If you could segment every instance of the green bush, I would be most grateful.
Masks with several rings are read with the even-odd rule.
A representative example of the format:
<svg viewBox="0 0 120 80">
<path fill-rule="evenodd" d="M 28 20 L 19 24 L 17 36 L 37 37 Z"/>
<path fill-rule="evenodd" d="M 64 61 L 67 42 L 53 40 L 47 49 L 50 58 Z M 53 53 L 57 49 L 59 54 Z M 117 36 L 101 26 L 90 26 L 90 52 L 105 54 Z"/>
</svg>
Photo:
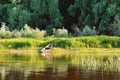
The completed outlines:
<svg viewBox="0 0 120 80">
<path fill-rule="evenodd" d="M 53 25 L 49 25 L 46 27 L 46 32 L 48 33 L 45 33 L 49 36 L 53 34 Z"/>
<path fill-rule="evenodd" d="M 1 26 L 3 27 L 0 28 L 0 38 L 22 38 L 20 37 L 29 38 L 41 38 L 45 36 L 46 32 L 47 31 L 42 30 L 41 32 L 38 28 L 34 29 L 30 28 L 31 27 L 26 24 L 25 24 L 24 28 L 19 31 L 20 30 L 16 30 L 10 31 L 7 29 L 6 30 L 7 25 L 5 28 L 5 24 Z"/>
<path fill-rule="evenodd" d="M 11 33 L 11 38 L 21 38 L 22 36 L 21 32 L 16 30 L 13 30 Z"/>
<path fill-rule="evenodd" d="M 22 37 L 30 37 L 28 38 L 32 37 L 32 29 L 29 27 L 31 26 L 29 26 L 26 24 L 25 24 L 23 29 L 20 31 L 22 35 Z"/>
<path fill-rule="evenodd" d="M 32 38 L 41 38 L 45 36 L 46 32 L 45 30 L 40 31 L 37 27 L 36 29 L 33 29 L 32 32 Z"/>
<path fill-rule="evenodd" d="M 114 34 L 114 35 L 119 36 L 120 36 L 120 21 L 119 16 L 115 15 L 117 16 L 114 17 L 119 19 L 114 20 L 114 22 L 112 26 L 113 26 Z"/>
<path fill-rule="evenodd" d="M 11 37 L 11 33 L 7 28 L 6 23 L 2 23 L 0 30 L 0 38 L 10 38 Z"/>
<path fill-rule="evenodd" d="M 85 28 L 83 28 L 82 34 L 85 36 L 92 36 L 97 35 L 97 33 L 95 29 L 95 26 L 92 30 L 89 26 L 85 26 Z"/>
<path fill-rule="evenodd" d="M 30 28 L 30 26 L 29 26 L 26 24 L 25 23 L 24 29 L 23 29 L 20 31 L 22 35 L 22 37 L 35 38 L 41 38 L 45 36 L 46 32 L 47 31 L 40 31 L 38 28 L 34 29 Z"/>
<path fill-rule="evenodd" d="M 56 29 L 58 30 L 54 30 L 54 36 L 57 37 L 68 37 L 68 33 L 67 29 Z"/>
</svg>

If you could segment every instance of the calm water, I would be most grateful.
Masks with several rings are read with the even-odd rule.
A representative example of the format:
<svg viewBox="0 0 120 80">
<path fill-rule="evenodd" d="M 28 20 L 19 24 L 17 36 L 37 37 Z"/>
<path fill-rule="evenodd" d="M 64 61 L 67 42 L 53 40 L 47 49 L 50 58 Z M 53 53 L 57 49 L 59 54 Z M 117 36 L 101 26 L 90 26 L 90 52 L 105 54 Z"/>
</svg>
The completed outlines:
<svg viewBox="0 0 120 80">
<path fill-rule="evenodd" d="M 28 63 L 30 64 L 26 63 L 0 63 L 0 80 L 120 80 L 120 73 L 118 72 L 106 72 L 88 71 L 80 70 L 82 69 L 78 66 L 73 66 L 66 64 L 43 64 L 43 62 L 38 63 L 38 62 L 34 63 Z"/>
</svg>

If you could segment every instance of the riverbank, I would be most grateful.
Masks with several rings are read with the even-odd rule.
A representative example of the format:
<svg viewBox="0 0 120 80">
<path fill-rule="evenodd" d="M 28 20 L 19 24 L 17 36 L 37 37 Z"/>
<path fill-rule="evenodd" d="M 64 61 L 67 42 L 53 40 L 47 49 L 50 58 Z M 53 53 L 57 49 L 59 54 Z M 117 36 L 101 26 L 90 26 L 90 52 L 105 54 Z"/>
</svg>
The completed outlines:
<svg viewBox="0 0 120 80">
<path fill-rule="evenodd" d="M 17 63 L 21 62 L 34 63 L 38 62 L 54 64 L 62 64 L 75 65 L 80 67 L 85 70 L 105 71 L 120 71 L 120 39 L 119 37 L 105 36 L 93 36 L 91 37 L 84 37 L 66 38 L 52 38 L 50 37 L 38 39 L 26 38 L 5 39 L 0 39 L 0 59 L 0 63 L 9 63 L 13 62 Z M 48 44 L 48 43 L 52 43 L 53 46 L 51 50 L 52 60 L 53 61 L 49 61 L 45 59 L 39 54 L 38 50 L 42 48 Z"/>
<path fill-rule="evenodd" d="M 92 36 L 88 37 L 78 37 L 66 38 L 62 38 L 48 37 L 39 39 L 27 38 L 22 38 L 6 39 L 0 39 L 0 49 L 39 49 L 45 46 L 49 43 L 52 43 L 53 47 L 56 48 L 72 49 L 75 48 L 120 48 L 120 37 L 110 36 Z"/>
</svg>

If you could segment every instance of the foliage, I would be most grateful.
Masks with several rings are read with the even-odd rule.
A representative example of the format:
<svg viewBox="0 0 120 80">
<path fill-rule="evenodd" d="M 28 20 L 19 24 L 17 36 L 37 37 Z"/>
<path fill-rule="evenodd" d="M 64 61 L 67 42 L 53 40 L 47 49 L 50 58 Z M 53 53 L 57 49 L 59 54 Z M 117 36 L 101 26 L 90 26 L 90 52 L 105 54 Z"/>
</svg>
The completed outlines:
<svg viewBox="0 0 120 80">
<path fill-rule="evenodd" d="M 32 23 L 33 21 L 32 25 L 37 26 L 41 27 L 40 28 L 40 30 L 42 26 L 40 25 L 46 26 L 44 27 L 51 25 L 58 27 L 62 25 L 62 16 L 60 14 L 58 7 L 58 0 L 31 0 L 30 4 L 30 8 L 32 11 L 32 19 L 33 17 Z"/>
<path fill-rule="evenodd" d="M 2 22 L 2 26 L 1 24 L 2 27 L 0 29 L 0 38 L 10 38 L 11 36 L 11 32 L 8 30 L 7 29 L 6 23 Z"/>
<path fill-rule="evenodd" d="M 19 31 L 20 30 L 17 30 L 9 31 L 8 27 L 4 24 L 6 23 L 3 23 L 1 28 L 0 29 L 0 38 L 22 38 L 20 37 L 29 38 L 41 38 L 45 36 L 46 33 L 47 32 L 42 30 L 41 32 L 38 28 L 34 29 L 30 28 L 31 27 L 26 24 L 25 24 L 24 28 Z"/>
<path fill-rule="evenodd" d="M 16 30 L 12 30 L 14 31 L 11 31 L 11 38 L 21 38 L 22 36 L 21 32 Z"/>
<path fill-rule="evenodd" d="M 120 20 L 118 15 L 116 15 L 115 18 L 114 22 L 112 26 L 113 26 L 114 35 L 119 36 L 120 36 Z"/>
<path fill-rule="evenodd" d="M 68 38 L 53 38 L 47 37 L 49 38 L 33 39 L 30 38 L 26 39 L 22 38 L 12 39 L 0 39 L 0 42 L 1 48 L 9 49 L 9 48 L 11 49 L 16 48 L 14 49 L 19 48 L 17 49 L 21 48 L 19 49 L 24 48 L 29 48 L 27 49 L 32 48 L 41 48 L 45 46 L 49 43 L 52 43 L 54 48 L 55 47 L 70 49 L 75 48 L 75 49 L 84 48 L 120 48 L 120 39 L 119 37 L 103 36 L 96 36 L 92 37 L 84 37 Z"/>
<path fill-rule="evenodd" d="M 46 28 L 47 35 L 49 36 L 53 34 L 53 25 L 48 25 Z"/>
<path fill-rule="evenodd" d="M 26 37 L 31 38 L 41 38 L 45 36 L 46 32 L 44 31 L 40 31 L 38 28 L 34 29 L 30 28 L 30 26 L 29 26 L 26 24 L 25 23 L 24 29 L 20 30 L 22 38 L 23 37 L 24 37 L 28 38 Z"/>
<path fill-rule="evenodd" d="M 35 29 L 36 27 L 40 29 L 40 30 L 45 29 L 47 29 L 47 34 L 50 35 L 52 34 L 50 30 L 50 34 L 48 31 L 47 26 L 52 25 L 51 31 L 54 25 L 55 28 L 61 28 L 59 27 L 64 26 L 67 30 L 71 32 L 70 26 L 74 23 L 78 24 L 78 28 L 79 26 L 80 30 L 84 28 L 84 26 L 88 25 L 89 27 L 95 26 L 97 31 L 100 33 L 98 34 L 113 35 L 117 35 L 117 34 L 119 31 L 113 34 L 110 33 L 112 32 L 113 33 L 113 28 L 112 24 L 114 21 L 114 19 L 113 19 L 115 15 L 120 13 L 120 6 L 119 8 L 120 3 L 119 0 L 103 0 L 105 1 L 99 0 L 4 0 L 0 1 L 0 23 L 1 25 L 4 21 L 11 31 L 15 29 L 17 30 L 21 30 L 25 24 L 27 24 L 31 27 Z"/>
<path fill-rule="evenodd" d="M 7 4 L 1 5 L 0 3 L 0 24 L 2 24 L 2 22 L 8 23 L 8 9 L 10 5 L 11 4 Z"/>
<path fill-rule="evenodd" d="M 45 30 L 41 30 L 41 31 L 37 28 L 35 29 L 33 29 L 32 32 L 32 38 L 41 38 L 45 36 L 46 32 Z"/>
<path fill-rule="evenodd" d="M 97 35 L 97 33 L 95 29 L 95 28 L 94 26 L 92 30 L 89 26 L 85 26 L 85 28 L 83 28 L 82 34 L 85 36 L 90 36 Z"/>
<path fill-rule="evenodd" d="M 23 8 L 24 7 L 20 5 L 16 5 L 18 6 L 13 7 L 10 9 L 9 10 L 9 19 L 8 17 L 9 24 L 9 28 L 10 30 L 14 30 L 14 29 L 18 30 L 22 29 L 25 24 L 28 24 L 31 19 L 31 13 Z"/>
<path fill-rule="evenodd" d="M 117 6 L 120 4 L 118 0 L 111 0 L 113 1 L 107 0 L 102 1 L 98 0 L 75 0 L 74 4 L 71 4 L 69 8 L 68 7 L 69 14 L 77 19 L 78 20 L 77 24 L 78 23 L 80 27 L 82 27 L 86 25 L 91 26 L 96 26 L 96 28 L 99 32 L 100 30 L 100 34 L 109 34 L 110 36 L 111 31 L 110 31 L 112 27 L 111 24 L 112 22 L 113 24 L 113 18 L 116 14 L 120 12 L 120 7 Z"/>
<path fill-rule="evenodd" d="M 57 29 L 55 30 L 54 31 L 54 36 L 57 37 L 68 37 L 68 33 L 67 29 Z"/>
<path fill-rule="evenodd" d="M 30 25 L 29 27 L 26 23 L 24 26 L 24 29 L 21 30 L 22 36 L 23 37 L 33 37 L 31 36 L 32 34 L 32 29 L 30 27 Z"/>
<path fill-rule="evenodd" d="M 58 27 L 62 26 L 62 22 L 61 24 L 63 18 L 62 17 L 59 10 L 58 5 L 58 0 L 49 0 L 48 2 L 49 8 L 50 16 L 52 20 L 52 24 L 54 24 L 54 26 L 58 26 Z"/>
</svg>

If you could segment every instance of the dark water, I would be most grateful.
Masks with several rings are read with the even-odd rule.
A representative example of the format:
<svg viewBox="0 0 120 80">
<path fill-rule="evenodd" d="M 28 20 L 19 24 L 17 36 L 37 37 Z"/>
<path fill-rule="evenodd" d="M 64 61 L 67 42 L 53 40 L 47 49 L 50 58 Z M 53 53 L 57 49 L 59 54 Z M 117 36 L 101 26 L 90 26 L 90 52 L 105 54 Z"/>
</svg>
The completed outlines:
<svg viewBox="0 0 120 80">
<path fill-rule="evenodd" d="M 30 65 L 26 63 L 24 64 L 18 63 L 14 63 L 10 64 L 6 63 L 7 64 L 0 64 L 0 80 L 120 80 L 120 73 L 118 72 L 107 72 L 87 71 L 81 70 L 81 68 L 77 66 L 65 65 L 67 64 L 62 65 L 56 64 L 58 65 L 45 65 L 36 63 L 32 64 L 30 64 Z"/>
</svg>

